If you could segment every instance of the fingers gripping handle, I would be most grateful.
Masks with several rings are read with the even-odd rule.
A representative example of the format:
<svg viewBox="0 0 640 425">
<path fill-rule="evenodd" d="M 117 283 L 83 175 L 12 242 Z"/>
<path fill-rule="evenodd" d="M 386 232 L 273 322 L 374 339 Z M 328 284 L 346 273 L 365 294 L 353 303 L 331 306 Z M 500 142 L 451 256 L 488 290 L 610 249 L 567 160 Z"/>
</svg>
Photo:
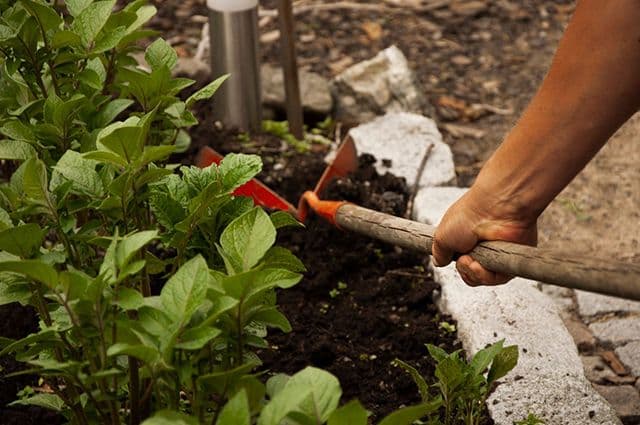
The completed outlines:
<svg viewBox="0 0 640 425">
<path fill-rule="evenodd" d="M 512 243 L 495 241 L 482 243 L 472 250 L 469 254 L 484 267 L 495 272 L 518 276 L 563 287 L 583 290 L 640 301 L 640 266 L 566 254 Z M 430 254 L 436 227 L 396 217 L 350 204 L 344 204 L 337 211 L 335 215 L 336 224 L 340 227 L 402 247 Z"/>
</svg>

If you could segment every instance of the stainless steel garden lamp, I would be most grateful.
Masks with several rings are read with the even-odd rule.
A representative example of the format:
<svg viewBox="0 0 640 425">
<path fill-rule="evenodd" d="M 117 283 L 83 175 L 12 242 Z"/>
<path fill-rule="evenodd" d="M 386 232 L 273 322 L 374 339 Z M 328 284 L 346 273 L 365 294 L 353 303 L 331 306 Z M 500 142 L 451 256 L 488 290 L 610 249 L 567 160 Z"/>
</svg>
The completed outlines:
<svg viewBox="0 0 640 425">
<path fill-rule="evenodd" d="M 261 123 L 261 105 L 260 72 L 258 52 L 258 0 L 206 0 L 209 9 L 212 73 L 213 79 L 225 74 L 230 74 L 230 78 L 224 83 L 214 98 L 213 110 L 215 119 L 230 127 L 237 127 L 244 130 L 259 130 Z"/>
</svg>

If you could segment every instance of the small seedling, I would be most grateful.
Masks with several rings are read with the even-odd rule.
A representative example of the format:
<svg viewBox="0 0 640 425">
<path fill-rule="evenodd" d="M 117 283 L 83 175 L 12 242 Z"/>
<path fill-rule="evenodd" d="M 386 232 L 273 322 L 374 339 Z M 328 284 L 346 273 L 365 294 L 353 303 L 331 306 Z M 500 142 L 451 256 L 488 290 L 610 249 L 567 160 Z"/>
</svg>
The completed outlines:
<svg viewBox="0 0 640 425">
<path fill-rule="evenodd" d="M 456 325 L 445 321 L 443 321 L 439 323 L 439 327 L 449 333 L 455 333 L 456 331 Z"/>
<path fill-rule="evenodd" d="M 530 412 L 526 419 L 520 421 L 514 422 L 514 425 L 541 425 L 545 424 L 545 422 L 534 414 Z"/>
</svg>

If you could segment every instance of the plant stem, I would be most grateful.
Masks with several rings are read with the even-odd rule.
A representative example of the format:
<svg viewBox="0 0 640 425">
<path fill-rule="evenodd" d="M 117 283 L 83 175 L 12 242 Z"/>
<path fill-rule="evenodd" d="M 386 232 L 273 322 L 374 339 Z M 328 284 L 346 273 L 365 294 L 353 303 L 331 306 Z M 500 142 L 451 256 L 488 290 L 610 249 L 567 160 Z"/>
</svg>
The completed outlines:
<svg viewBox="0 0 640 425">
<path fill-rule="evenodd" d="M 140 406 L 140 389 L 139 366 L 138 360 L 130 356 L 128 357 L 129 365 L 129 370 L 130 378 L 129 389 L 131 405 L 130 425 L 139 425 L 141 421 Z"/>
</svg>

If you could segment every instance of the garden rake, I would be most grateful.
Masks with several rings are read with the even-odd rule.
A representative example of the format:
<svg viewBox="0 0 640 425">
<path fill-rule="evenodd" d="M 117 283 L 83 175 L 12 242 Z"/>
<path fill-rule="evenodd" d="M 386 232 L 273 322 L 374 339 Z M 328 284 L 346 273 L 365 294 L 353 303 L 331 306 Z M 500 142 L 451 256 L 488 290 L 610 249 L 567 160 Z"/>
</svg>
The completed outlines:
<svg viewBox="0 0 640 425">
<path fill-rule="evenodd" d="M 337 151 L 334 159 L 324 172 L 313 191 L 306 191 L 299 201 L 297 208 L 256 179 L 249 182 L 236 191 L 235 195 L 251 197 L 256 204 L 269 208 L 289 212 L 303 223 L 306 219 L 310 210 L 341 229 L 351 231 L 401 247 L 418 251 L 430 255 L 436 227 L 372 210 L 344 201 L 321 200 L 320 196 L 333 179 L 346 176 L 358 168 L 358 158 L 356 148 L 351 138 L 347 137 Z M 469 254 L 484 267 L 496 272 L 525 278 L 558 286 L 640 301 L 640 265 L 582 256 L 501 241 L 486 241 L 476 246 Z M 203 167 L 221 161 L 223 156 L 206 146 L 200 153 L 197 165 Z"/>
</svg>

